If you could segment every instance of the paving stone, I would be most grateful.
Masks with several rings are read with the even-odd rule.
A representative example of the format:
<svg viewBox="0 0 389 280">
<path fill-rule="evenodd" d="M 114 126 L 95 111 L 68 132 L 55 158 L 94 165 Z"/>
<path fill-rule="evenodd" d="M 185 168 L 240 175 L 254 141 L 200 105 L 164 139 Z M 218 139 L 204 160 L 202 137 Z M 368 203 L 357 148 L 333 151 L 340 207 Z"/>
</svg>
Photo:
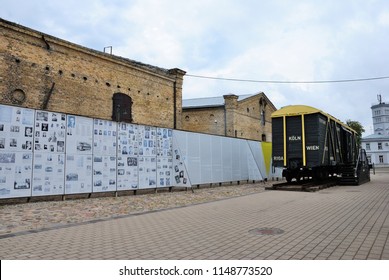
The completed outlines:
<svg viewBox="0 0 389 280">
<path fill-rule="evenodd" d="M 87 199 L 74 201 L 42 202 L 14 205 L 0 206 L 0 223 L 3 228 L 11 229 L 11 234 L 0 233 L 0 259 L 235 259 L 389 259 L 389 247 L 387 242 L 389 213 L 389 174 L 383 173 L 372 176 L 372 182 L 358 186 L 338 186 L 324 190 L 326 194 L 279 191 L 264 191 L 264 184 L 242 185 L 195 190 L 194 194 L 190 192 L 163 193 L 114 198 Z M 270 230 L 264 231 L 265 235 L 253 235 L 250 231 L 259 228 L 284 230 L 280 235 Z M 37 231 L 27 231 L 32 228 Z M 151 209 L 156 211 L 146 212 Z"/>
</svg>

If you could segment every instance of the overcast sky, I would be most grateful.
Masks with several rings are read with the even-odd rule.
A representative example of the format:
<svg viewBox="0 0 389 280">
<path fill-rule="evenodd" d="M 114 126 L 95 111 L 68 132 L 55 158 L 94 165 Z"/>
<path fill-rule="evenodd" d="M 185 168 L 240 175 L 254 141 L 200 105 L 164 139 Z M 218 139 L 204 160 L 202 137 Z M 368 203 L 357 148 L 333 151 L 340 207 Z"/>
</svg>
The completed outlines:
<svg viewBox="0 0 389 280">
<path fill-rule="evenodd" d="M 222 78 L 263 81 L 321 81 L 389 77 L 389 1 L 385 0 L 284 1 L 268 0 L 127 0 L 77 0 L 56 1 L 50 0 L 1 0 L 0 17 L 83 46 L 102 51 L 107 46 L 113 46 L 113 54 L 167 69 L 180 68 L 189 74 Z M 278 109 L 286 105 L 302 104 L 312 106 L 327 112 L 344 122 L 348 119 L 358 121 L 365 127 L 366 135 L 373 133 L 372 128 L 371 106 L 377 103 L 377 95 L 381 93 L 383 101 L 389 102 L 389 79 L 354 82 L 305 84 L 301 83 L 262 83 L 215 80 L 184 76 L 183 98 L 218 96 L 230 93 L 238 95 L 251 94 L 263 91 Z"/>
</svg>

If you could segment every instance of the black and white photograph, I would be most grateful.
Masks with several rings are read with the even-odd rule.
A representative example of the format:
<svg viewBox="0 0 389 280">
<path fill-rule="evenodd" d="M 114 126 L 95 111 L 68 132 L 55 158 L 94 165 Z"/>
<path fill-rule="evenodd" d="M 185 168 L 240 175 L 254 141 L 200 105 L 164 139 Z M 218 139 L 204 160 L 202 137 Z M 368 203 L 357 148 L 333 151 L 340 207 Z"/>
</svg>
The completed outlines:
<svg viewBox="0 0 389 280">
<path fill-rule="evenodd" d="M 33 127 L 25 127 L 25 137 L 32 137 L 33 135 Z"/>
<path fill-rule="evenodd" d="M 75 116 L 68 116 L 67 127 L 70 128 L 75 128 L 76 124 L 76 121 Z"/>
<path fill-rule="evenodd" d="M 36 114 L 36 120 L 38 121 L 42 121 L 47 122 L 49 118 L 48 117 L 48 112 L 41 111 L 37 111 Z"/>
</svg>

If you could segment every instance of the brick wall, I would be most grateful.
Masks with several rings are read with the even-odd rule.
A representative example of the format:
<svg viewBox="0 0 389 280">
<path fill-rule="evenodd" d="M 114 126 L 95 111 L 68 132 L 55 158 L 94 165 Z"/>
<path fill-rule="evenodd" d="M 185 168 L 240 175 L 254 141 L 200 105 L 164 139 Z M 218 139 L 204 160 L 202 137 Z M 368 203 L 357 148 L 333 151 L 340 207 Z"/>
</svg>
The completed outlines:
<svg viewBox="0 0 389 280">
<path fill-rule="evenodd" d="M 0 19 L 0 103 L 17 105 L 30 108 L 42 109 L 105 119 L 112 119 L 112 95 L 119 92 L 130 96 L 132 100 L 132 118 L 134 123 L 173 128 L 181 128 L 182 93 L 183 77 L 186 73 L 179 69 L 165 69 L 148 65 L 86 48 L 30 29 L 4 20 Z"/>
<path fill-rule="evenodd" d="M 224 96 L 225 106 L 221 106 L 210 108 L 184 108 L 182 116 L 182 129 L 192 131 L 242 138 L 262 141 L 263 135 L 269 143 L 272 137 L 271 120 L 271 115 L 276 109 L 263 92 L 244 99 L 238 102 L 238 96 L 232 94 Z M 264 112 L 265 122 L 262 121 L 262 109 Z"/>
</svg>

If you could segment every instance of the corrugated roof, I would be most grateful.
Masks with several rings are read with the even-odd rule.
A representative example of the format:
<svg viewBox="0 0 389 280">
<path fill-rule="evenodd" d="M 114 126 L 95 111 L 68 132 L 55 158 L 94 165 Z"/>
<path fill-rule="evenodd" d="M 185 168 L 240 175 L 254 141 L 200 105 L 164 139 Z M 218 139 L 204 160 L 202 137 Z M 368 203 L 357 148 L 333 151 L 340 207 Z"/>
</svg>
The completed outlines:
<svg viewBox="0 0 389 280">
<path fill-rule="evenodd" d="M 362 141 L 367 140 L 389 140 L 389 135 L 376 134 L 372 134 L 362 138 Z"/>
<path fill-rule="evenodd" d="M 183 99 L 182 102 L 182 107 L 185 108 L 200 108 L 213 107 L 217 107 L 224 106 L 224 97 L 222 96 L 218 96 L 216 97 L 195 98 L 193 99 Z M 239 95 L 238 97 L 238 101 L 240 101 L 255 95 L 257 94 L 249 94 L 247 95 Z"/>
</svg>

